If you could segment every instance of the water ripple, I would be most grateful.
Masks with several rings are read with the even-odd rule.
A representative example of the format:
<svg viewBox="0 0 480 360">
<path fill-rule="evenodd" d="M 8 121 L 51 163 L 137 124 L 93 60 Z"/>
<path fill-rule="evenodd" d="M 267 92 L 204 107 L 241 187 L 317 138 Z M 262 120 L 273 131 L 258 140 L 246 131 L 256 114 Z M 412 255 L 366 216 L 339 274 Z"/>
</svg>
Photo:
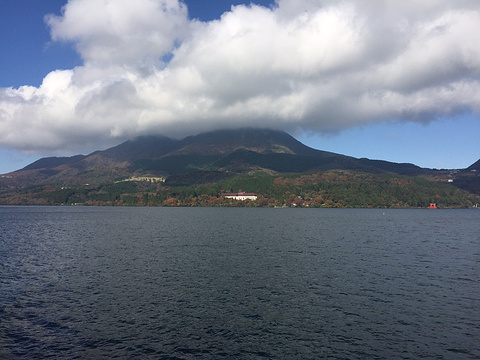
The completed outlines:
<svg viewBox="0 0 480 360">
<path fill-rule="evenodd" d="M 0 207 L 0 359 L 44 359 L 48 358 L 83 359 L 119 358 L 166 359 L 386 359 L 479 359 L 480 305 L 479 211 L 402 211 L 299 209 L 217 209 Z"/>
</svg>

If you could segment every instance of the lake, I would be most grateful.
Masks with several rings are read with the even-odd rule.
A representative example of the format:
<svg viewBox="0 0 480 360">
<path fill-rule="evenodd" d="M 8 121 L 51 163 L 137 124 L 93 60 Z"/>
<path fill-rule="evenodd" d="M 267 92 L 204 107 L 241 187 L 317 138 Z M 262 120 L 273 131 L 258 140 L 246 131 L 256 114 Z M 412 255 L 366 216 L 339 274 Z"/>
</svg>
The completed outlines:
<svg viewBox="0 0 480 360">
<path fill-rule="evenodd" d="M 0 358 L 11 359 L 126 359 L 476 359 L 480 358 L 480 210 L 280 209 L 250 208 L 24 207 L 0 207 Z"/>
</svg>

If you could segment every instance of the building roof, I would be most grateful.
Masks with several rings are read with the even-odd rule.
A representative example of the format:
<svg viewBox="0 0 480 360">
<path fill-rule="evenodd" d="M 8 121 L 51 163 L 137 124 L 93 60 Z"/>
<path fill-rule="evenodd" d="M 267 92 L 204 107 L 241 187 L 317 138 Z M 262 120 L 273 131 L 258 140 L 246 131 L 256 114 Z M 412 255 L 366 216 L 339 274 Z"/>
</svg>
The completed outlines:
<svg viewBox="0 0 480 360">
<path fill-rule="evenodd" d="M 226 193 L 221 195 L 224 196 L 257 196 L 257 194 L 255 193 L 246 193 L 244 192 L 240 189 L 238 193 Z"/>
</svg>

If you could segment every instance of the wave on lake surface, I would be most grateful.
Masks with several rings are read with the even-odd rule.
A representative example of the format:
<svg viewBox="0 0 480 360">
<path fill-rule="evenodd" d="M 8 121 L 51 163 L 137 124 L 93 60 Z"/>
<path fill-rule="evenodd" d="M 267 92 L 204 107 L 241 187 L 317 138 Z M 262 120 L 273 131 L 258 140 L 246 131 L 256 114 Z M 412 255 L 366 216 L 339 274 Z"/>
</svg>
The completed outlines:
<svg viewBox="0 0 480 360">
<path fill-rule="evenodd" d="M 0 359 L 41 359 L 54 358 L 77 359 L 120 358 L 165 359 L 392 359 L 480 359 L 480 210 L 263 209 L 235 208 L 122 208 L 92 207 L 0 207 Z"/>
</svg>

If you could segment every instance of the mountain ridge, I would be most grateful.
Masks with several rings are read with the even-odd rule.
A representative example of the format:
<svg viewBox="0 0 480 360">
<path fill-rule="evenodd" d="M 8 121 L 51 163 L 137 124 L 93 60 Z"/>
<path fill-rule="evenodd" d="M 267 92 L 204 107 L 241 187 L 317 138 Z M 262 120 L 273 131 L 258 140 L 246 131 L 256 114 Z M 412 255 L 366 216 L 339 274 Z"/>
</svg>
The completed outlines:
<svg viewBox="0 0 480 360">
<path fill-rule="evenodd" d="M 86 155 L 77 155 L 69 157 L 53 157 L 40 159 L 19 170 L 9 173 L 0 184 L 20 187 L 30 185 L 49 184 L 73 184 L 111 182 L 134 176 L 160 176 L 175 182 L 175 176 L 180 176 L 184 180 L 190 178 L 185 174 L 196 174 L 210 172 L 209 176 L 197 176 L 212 179 L 212 172 L 223 173 L 222 177 L 261 171 L 273 173 L 297 173 L 334 170 L 349 170 L 373 173 L 393 173 L 401 175 L 416 176 L 420 175 L 431 176 L 438 174 L 438 170 L 422 168 L 410 163 L 398 163 L 354 157 L 311 148 L 305 145 L 284 131 L 265 129 L 245 128 L 234 130 L 219 130 L 192 135 L 179 140 L 160 135 L 144 135 L 124 142 L 116 146 Z M 480 160 L 467 169 L 478 167 Z M 189 177 L 194 181 L 195 175 Z"/>
</svg>

